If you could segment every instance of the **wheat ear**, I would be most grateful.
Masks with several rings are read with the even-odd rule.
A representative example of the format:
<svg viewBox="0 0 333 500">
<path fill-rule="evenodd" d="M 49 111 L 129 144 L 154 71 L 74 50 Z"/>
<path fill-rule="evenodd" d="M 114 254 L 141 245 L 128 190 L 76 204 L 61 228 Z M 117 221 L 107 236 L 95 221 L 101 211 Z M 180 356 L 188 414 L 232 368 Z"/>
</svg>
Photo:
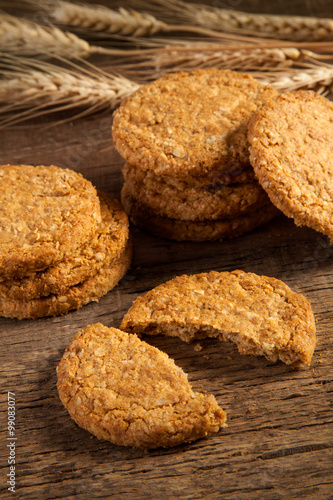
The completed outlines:
<svg viewBox="0 0 333 500">
<path fill-rule="evenodd" d="M 172 19 L 172 22 L 189 22 L 207 29 L 252 36 L 306 42 L 328 40 L 333 40 L 333 19 L 301 16 L 255 14 L 184 2 L 180 0 L 136 0 L 135 6 L 149 9 L 157 15 L 165 20 Z"/>
<path fill-rule="evenodd" d="M 120 35 L 136 37 L 145 37 L 154 35 L 158 32 L 175 32 L 184 31 L 209 37 L 235 41 L 239 42 L 244 41 L 241 36 L 227 34 L 208 29 L 202 26 L 184 25 L 175 25 L 163 22 L 147 12 L 139 12 L 132 9 L 130 10 L 120 7 L 117 11 L 101 5 L 92 5 L 85 3 L 76 4 L 62 0 L 45 0 L 40 6 L 56 24 L 66 25 L 79 29 L 79 33 L 91 34 L 91 32 L 100 33 L 104 35 Z M 36 4 L 36 0 L 26 0 L 32 4 Z"/>
<path fill-rule="evenodd" d="M 6 54 L 0 54 L 0 103 L 4 103 L 0 110 L 3 118 L 0 122 L 1 127 L 7 126 L 48 113 L 57 112 L 61 110 L 77 108 L 86 108 L 79 116 L 86 115 L 104 109 L 112 110 L 125 98 L 139 88 L 138 84 L 121 76 L 116 76 L 108 74 L 88 63 L 82 61 L 83 66 L 68 62 L 69 67 L 65 68 L 49 63 L 22 57 L 17 57 Z"/>
<path fill-rule="evenodd" d="M 92 45 L 72 33 L 60 29 L 54 26 L 43 26 L 31 21 L 6 14 L 0 14 L 0 37 L 2 45 L 8 53 L 19 54 L 25 56 L 33 56 L 37 54 L 42 54 L 55 55 L 67 58 L 84 58 L 96 53 L 113 55 L 130 54 L 125 50 L 109 49 Z M 136 54 L 136 51 L 131 52 Z"/>
<path fill-rule="evenodd" d="M 269 84 L 281 92 L 298 90 L 301 89 L 314 90 L 318 93 L 325 94 L 332 90 L 333 82 L 333 65 L 306 65 L 302 68 L 289 68 L 283 71 L 275 70 L 271 72 L 256 72 L 252 74 L 256 79 L 265 84 Z"/>
</svg>

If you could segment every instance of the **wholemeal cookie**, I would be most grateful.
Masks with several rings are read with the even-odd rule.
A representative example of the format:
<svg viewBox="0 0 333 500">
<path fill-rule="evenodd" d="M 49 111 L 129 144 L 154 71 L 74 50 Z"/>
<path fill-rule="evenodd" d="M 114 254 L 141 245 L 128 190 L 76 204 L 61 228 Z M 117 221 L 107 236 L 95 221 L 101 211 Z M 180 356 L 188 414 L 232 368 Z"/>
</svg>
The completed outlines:
<svg viewBox="0 0 333 500">
<path fill-rule="evenodd" d="M 311 307 L 307 299 L 300 294 L 292 291 L 286 284 L 279 280 L 237 270 L 233 272 L 218 272 L 214 271 L 190 276 L 184 275 L 160 285 L 148 292 L 144 296 L 137 298 L 123 319 L 120 328 L 125 331 L 140 334 L 163 334 L 171 336 L 177 336 L 186 341 L 208 337 L 214 337 L 235 342 L 241 354 L 263 355 L 269 360 L 274 362 L 279 359 L 288 364 L 309 366 L 316 342 L 315 323 Z"/>
<path fill-rule="evenodd" d="M 327 99 L 311 91 L 296 91 L 282 94 L 271 100 L 258 111 L 251 121 L 248 138 L 251 144 L 251 162 L 261 185 L 267 192 L 273 203 L 286 215 L 293 218 L 297 225 L 306 225 L 329 236 L 333 242 L 333 158 L 332 154 L 333 134 L 333 104 Z"/>
<path fill-rule="evenodd" d="M 160 175 L 166 175 L 182 180 L 204 186 L 209 184 L 253 181 L 253 171 L 249 163 L 247 132 L 247 126 L 249 119 L 258 106 L 277 93 L 272 87 L 261 84 L 247 74 L 211 68 L 203 70 L 198 69 L 189 73 L 181 72 L 170 74 L 142 87 L 124 101 L 114 115 L 113 130 L 113 140 L 116 148 L 126 161 L 146 170 L 151 170 Z"/>
<path fill-rule="evenodd" d="M 96 230 L 101 221 L 100 204 L 95 188 L 79 174 L 73 171 L 52 166 L 21 166 L 5 165 L 0 167 L 0 278 L 21 277 L 32 272 L 44 269 L 62 260 L 68 256 L 87 240 Z"/>
<path fill-rule="evenodd" d="M 113 288 L 114 288 L 130 267 L 132 254 L 132 246 L 130 240 L 125 249 L 121 255 L 112 261 L 106 269 L 102 268 L 93 276 L 80 283 L 65 290 L 62 295 L 57 295 L 53 294 L 48 296 L 29 300 L 17 300 L 0 297 L 0 316 L 21 319 L 35 319 L 50 316 L 56 316 L 67 313 L 71 310 L 80 308 L 92 301 L 97 302 Z"/>
<path fill-rule="evenodd" d="M 61 401 L 78 424 L 101 439 L 106 439 L 117 445 L 146 448 L 171 447 L 186 442 L 190 442 L 217 432 L 219 428 L 225 425 L 226 416 L 213 396 L 194 392 L 191 388 L 186 375 L 166 354 L 142 341 L 136 336 L 97 323 L 86 327 L 75 336 L 72 342 L 67 348 L 57 368 L 58 381 L 57 386 Z"/>
<path fill-rule="evenodd" d="M 239 184 L 198 186 L 166 176 L 157 176 L 151 171 L 145 171 L 133 165 L 126 163 L 123 169 L 123 175 L 128 188 L 138 201 L 148 206 L 158 215 L 175 219 L 196 221 L 221 219 L 235 217 L 258 209 L 268 203 L 268 196 L 257 181 Z"/>
<path fill-rule="evenodd" d="M 10 279 L 0 282 L 0 297 L 7 299 L 22 300 L 26 301 L 52 294 L 65 295 L 68 288 L 75 285 L 91 277 L 103 268 L 109 267 L 112 261 L 120 256 L 124 250 L 129 236 L 128 219 L 120 203 L 109 194 L 99 192 L 102 220 L 95 234 L 83 245 L 74 251 L 72 255 L 54 266 L 19 279 Z"/>
<path fill-rule="evenodd" d="M 159 216 L 155 214 L 151 208 L 138 201 L 129 190 L 127 183 L 124 183 L 121 193 L 121 198 L 122 204 L 134 225 L 156 236 L 178 241 L 205 241 L 220 240 L 224 238 L 230 238 L 239 236 L 260 226 L 268 222 L 279 213 L 278 209 L 269 202 L 258 210 L 248 213 L 242 214 L 241 216 L 228 219 L 197 221 L 188 221 Z"/>
</svg>

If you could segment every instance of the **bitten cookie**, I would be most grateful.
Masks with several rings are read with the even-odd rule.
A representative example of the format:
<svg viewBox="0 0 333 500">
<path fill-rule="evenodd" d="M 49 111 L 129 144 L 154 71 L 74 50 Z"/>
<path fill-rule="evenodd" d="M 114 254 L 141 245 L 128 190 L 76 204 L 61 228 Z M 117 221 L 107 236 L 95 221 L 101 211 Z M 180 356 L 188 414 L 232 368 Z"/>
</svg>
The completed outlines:
<svg viewBox="0 0 333 500">
<path fill-rule="evenodd" d="M 159 175 L 167 175 L 177 179 L 203 186 L 210 184 L 240 182 L 248 182 L 253 179 L 253 171 L 249 163 L 247 132 L 248 121 L 256 109 L 268 98 L 278 93 L 271 87 L 261 84 L 247 74 L 211 68 L 187 73 L 181 72 L 170 74 L 142 87 L 124 101 L 114 114 L 113 131 L 113 143 L 124 159 L 144 170 L 150 170 Z"/>
<path fill-rule="evenodd" d="M 238 270 L 231 272 L 218 272 L 214 271 L 190 276 L 184 275 L 160 285 L 135 300 L 132 306 L 124 317 L 120 326 L 122 330 L 139 334 L 163 334 L 171 336 L 177 336 L 186 341 L 208 337 L 217 337 L 222 340 L 230 340 L 235 342 L 241 354 L 263 355 L 269 360 L 274 362 L 279 359 L 288 364 L 299 365 L 309 365 L 316 344 L 315 321 L 310 304 L 304 296 L 291 290 L 286 284 L 279 280 Z"/>
<path fill-rule="evenodd" d="M 96 191 L 90 182 L 74 171 L 53 166 L 21 166 L 5 165 L 0 167 L 0 278 L 4 279 L 13 277 L 18 278 L 56 264 L 68 256 L 87 240 L 97 229 L 101 221 L 100 204 Z"/>
<path fill-rule="evenodd" d="M 184 442 L 190 442 L 217 432 L 220 427 L 225 425 L 226 416 L 213 396 L 193 392 L 184 373 L 166 354 L 142 341 L 136 336 L 97 323 L 85 328 L 75 336 L 73 341 L 67 348 L 57 368 L 58 380 L 57 386 L 61 400 L 73 419 L 82 427 L 94 434 L 100 439 L 106 439 L 118 445 L 146 448 L 171 447 Z"/>
<path fill-rule="evenodd" d="M 250 159 L 260 183 L 267 192 L 272 202 L 286 215 L 293 218 L 297 225 L 306 225 L 329 236 L 333 242 L 333 158 L 332 154 L 333 134 L 333 104 L 327 99 L 311 91 L 296 91 L 282 94 L 268 101 L 253 117 L 250 123 L 248 137 L 251 145 L 250 150 L 251 154 Z"/>
</svg>

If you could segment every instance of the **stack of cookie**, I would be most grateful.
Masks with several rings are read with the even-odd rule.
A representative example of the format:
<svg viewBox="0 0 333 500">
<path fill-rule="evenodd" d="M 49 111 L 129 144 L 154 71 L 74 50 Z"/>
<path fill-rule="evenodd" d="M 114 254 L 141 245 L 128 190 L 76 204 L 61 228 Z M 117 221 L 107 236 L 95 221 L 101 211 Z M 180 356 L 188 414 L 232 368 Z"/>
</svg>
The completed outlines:
<svg viewBox="0 0 333 500">
<path fill-rule="evenodd" d="M 36 318 L 46 316 L 55 316 L 81 307 L 91 301 L 96 301 L 116 285 L 130 265 L 131 257 L 127 216 L 119 202 L 109 195 L 97 192 L 90 182 L 74 171 L 53 166 L 19 166 L 5 165 L 0 168 L 0 315 L 13 318 Z"/>
<path fill-rule="evenodd" d="M 248 75 L 226 70 L 209 69 L 171 74 L 141 88 L 126 100 L 114 114 L 113 139 L 116 148 L 127 162 L 123 171 L 125 181 L 122 192 L 122 203 L 134 224 L 156 235 L 177 240 L 205 241 L 237 236 L 267 222 L 278 213 L 257 181 L 249 161 L 247 126 L 250 118 L 259 106 L 269 98 L 277 94 L 273 88 L 260 84 Z"/>
</svg>

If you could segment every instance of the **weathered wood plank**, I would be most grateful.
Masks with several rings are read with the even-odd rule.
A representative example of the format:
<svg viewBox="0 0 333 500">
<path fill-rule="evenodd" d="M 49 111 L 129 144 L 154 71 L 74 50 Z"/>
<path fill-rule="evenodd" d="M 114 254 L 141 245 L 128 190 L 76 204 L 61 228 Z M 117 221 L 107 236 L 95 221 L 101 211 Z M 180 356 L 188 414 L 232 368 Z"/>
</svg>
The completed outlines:
<svg viewBox="0 0 333 500">
<path fill-rule="evenodd" d="M 282 499 L 288 498 L 329 499 L 332 495 L 333 481 L 332 368 L 331 359 L 333 324 L 333 249 L 325 237 L 307 228 L 299 228 L 282 215 L 269 224 L 237 239 L 201 244 L 171 242 L 153 237 L 132 227 L 135 247 L 133 265 L 119 285 L 97 304 L 92 304 L 62 317 L 27 322 L 0 318 L 1 426 L 0 436 L 1 476 L 1 498 L 10 498 L 6 483 L 8 471 L 7 391 L 14 391 L 16 400 L 16 477 L 17 497 L 27 499 L 115 498 L 120 499 L 166 498 Z M 200 352 L 176 338 L 146 337 L 147 341 L 167 352 L 189 375 L 189 379 L 196 390 L 212 392 L 228 414 L 228 428 L 206 440 L 168 450 L 143 451 L 118 447 L 96 439 L 73 422 L 59 400 L 56 389 L 56 367 L 66 346 L 78 330 L 90 323 L 100 321 L 107 325 L 119 326 L 121 319 L 134 299 L 152 287 L 179 274 L 215 270 L 232 270 L 237 268 L 277 277 L 308 297 L 312 304 L 317 322 L 318 344 L 311 368 L 293 369 L 281 363 L 272 364 L 265 359 L 239 355 L 233 345 L 215 340 L 202 340 Z M 47 130 L 41 127 L 3 132 L 0 139 L 1 163 L 52 163 L 79 170 L 99 188 L 120 194 L 122 161 L 113 148 L 110 137 L 111 119 L 96 118 Z"/>
</svg>

